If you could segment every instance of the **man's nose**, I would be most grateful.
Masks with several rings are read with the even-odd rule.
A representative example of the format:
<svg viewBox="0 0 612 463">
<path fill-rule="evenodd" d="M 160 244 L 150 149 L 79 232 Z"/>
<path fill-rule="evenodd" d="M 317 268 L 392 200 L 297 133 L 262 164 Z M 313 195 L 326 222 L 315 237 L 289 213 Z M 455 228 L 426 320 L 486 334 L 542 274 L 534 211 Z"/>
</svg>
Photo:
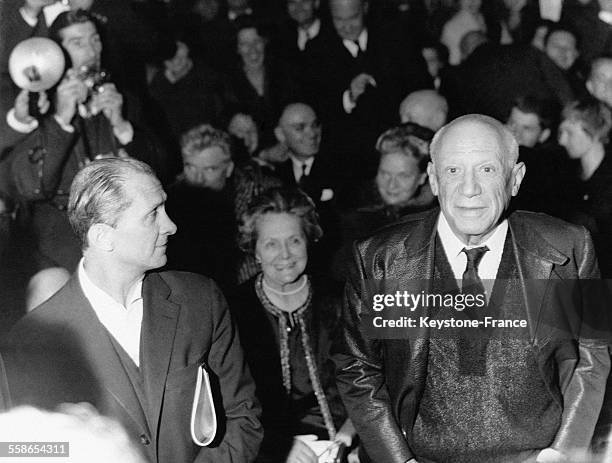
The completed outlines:
<svg viewBox="0 0 612 463">
<path fill-rule="evenodd" d="M 478 182 L 476 177 L 473 172 L 467 171 L 463 177 L 460 188 L 461 188 L 461 192 L 464 196 L 469 197 L 475 196 L 480 194 L 482 190 Z"/>
<path fill-rule="evenodd" d="M 172 235 L 176 233 L 177 231 L 177 227 L 176 225 L 170 218 L 164 210 L 163 214 L 162 233 L 163 233 L 167 235 Z"/>
</svg>

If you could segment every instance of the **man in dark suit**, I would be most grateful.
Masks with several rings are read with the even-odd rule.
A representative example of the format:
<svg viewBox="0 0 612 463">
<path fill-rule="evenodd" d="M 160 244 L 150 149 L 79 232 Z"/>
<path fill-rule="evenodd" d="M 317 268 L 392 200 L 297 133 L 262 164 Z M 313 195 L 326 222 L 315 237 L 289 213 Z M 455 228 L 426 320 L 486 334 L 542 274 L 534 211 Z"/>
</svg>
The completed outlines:
<svg viewBox="0 0 612 463">
<path fill-rule="evenodd" d="M 320 34 L 309 43 L 306 52 L 305 63 L 307 99 L 317 111 L 327 131 L 326 136 L 335 155 L 340 157 L 338 163 L 344 165 L 345 181 L 355 181 L 355 177 L 367 178 L 375 173 L 378 159 L 374 153 L 374 144 L 379 134 L 397 120 L 396 109 L 403 97 L 415 89 L 432 87 L 431 81 L 421 54 L 402 32 L 391 26 L 366 22 L 368 2 L 364 0 L 331 0 L 329 4 L 334 30 L 330 33 Z"/>
<path fill-rule="evenodd" d="M 252 461 L 257 453 L 262 434 L 259 422 L 259 407 L 254 396 L 254 386 L 223 296 L 212 280 L 188 273 L 154 271 L 166 263 L 167 240 L 177 229 L 164 210 L 166 196 L 159 182 L 147 165 L 136 160 L 112 158 L 92 162 L 74 178 L 68 210 L 71 223 L 83 244 L 83 258 L 71 280 L 50 299 L 17 323 L 10 335 L 5 358 L 9 388 L 13 405 L 32 404 L 50 408 L 61 402 L 91 402 L 104 414 L 119 420 L 150 462 L 165 463 Z M 211 415 L 202 420 L 200 404 L 210 404 L 211 399 L 216 408 L 216 425 Z M 209 374 L 211 397 L 206 392 L 203 370 Z M 212 443 L 203 442 L 214 434 Z"/>
<path fill-rule="evenodd" d="M 526 169 L 518 160 L 518 145 L 509 131 L 497 121 L 484 115 L 467 115 L 443 127 L 432 140 L 428 172 L 433 193 L 438 196 L 441 209 L 414 216 L 356 244 L 353 269 L 345 294 L 345 330 L 335 352 L 339 390 L 370 459 L 377 462 L 550 462 L 577 461 L 571 452 L 585 450 L 589 445 L 601 406 L 610 363 L 605 329 L 601 337 L 593 330 L 593 308 L 583 295 L 573 299 L 562 292 L 587 279 L 598 279 L 599 273 L 591 240 L 586 230 L 540 214 L 520 212 L 505 214 L 511 197 L 517 194 Z M 407 290 L 414 295 L 451 297 L 451 304 L 422 303 L 402 312 L 400 303 L 387 301 L 388 310 L 375 304 L 398 290 Z M 488 327 L 480 322 L 493 319 L 511 322 L 512 328 Z M 412 318 L 413 324 L 386 326 L 381 321 L 402 321 L 400 314 Z M 468 306 L 458 304 L 469 299 L 482 302 Z"/>
<path fill-rule="evenodd" d="M 321 126 L 316 114 L 310 106 L 302 103 L 293 103 L 286 106 L 279 120 L 278 125 L 275 130 L 275 135 L 280 145 L 284 147 L 288 154 L 289 159 L 279 165 L 276 170 L 283 183 L 289 186 L 298 186 L 303 190 L 319 205 L 332 199 L 334 183 L 332 178 L 333 170 L 320 153 L 321 139 Z"/>
<path fill-rule="evenodd" d="M 300 188 L 311 197 L 315 204 L 321 220 L 324 236 L 317 244 L 312 254 L 311 268 L 326 270 L 331 251 L 338 244 L 339 236 L 339 225 L 335 199 L 336 175 L 338 169 L 332 166 L 329 159 L 320 151 L 322 134 L 321 125 L 314 110 L 308 105 L 301 103 L 292 103 L 285 107 L 275 131 L 275 135 L 280 145 L 287 151 L 289 159 L 277 166 L 276 173 L 285 186 L 295 186 Z"/>
</svg>

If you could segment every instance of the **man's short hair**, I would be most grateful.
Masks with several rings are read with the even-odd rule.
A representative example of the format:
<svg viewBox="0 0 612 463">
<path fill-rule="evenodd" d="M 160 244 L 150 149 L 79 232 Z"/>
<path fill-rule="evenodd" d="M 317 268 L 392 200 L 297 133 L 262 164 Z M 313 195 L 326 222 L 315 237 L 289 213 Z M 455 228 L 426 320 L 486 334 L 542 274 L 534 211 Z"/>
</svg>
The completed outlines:
<svg viewBox="0 0 612 463">
<path fill-rule="evenodd" d="M 581 43 L 581 39 L 580 35 L 576 29 L 571 25 L 565 22 L 559 22 L 557 23 L 552 23 L 548 26 L 546 34 L 545 34 L 543 43 L 546 46 L 552 34 L 556 32 L 566 32 L 570 34 L 574 37 L 575 41 L 576 49 L 580 50 Z"/>
<path fill-rule="evenodd" d="M 592 97 L 588 97 L 583 99 L 572 102 L 565 106 L 562 113 L 562 119 L 579 123 L 585 132 L 593 138 L 604 143 L 608 142 L 609 133 L 612 128 L 612 114 L 610 108 L 604 103 Z"/>
<path fill-rule="evenodd" d="M 85 10 L 80 9 L 72 11 L 67 11 L 60 13 L 50 26 L 48 32 L 49 38 L 61 44 L 62 40 L 60 33 L 62 30 L 75 24 L 81 24 L 89 22 L 93 23 L 97 30 L 99 31 L 99 23 L 100 19 L 99 16 Z"/>
<path fill-rule="evenodd" d="M 433 163 L 439 153 L 442 141 L 447 131 L 456 124 L 469 121 L 486 125 L 497 132 L 502 142 L 502 149 L 505 148 L 504 154 L 506 154 L 509 166 L 513 166 L 518 161 L 519 151 L 518 144 L 512 132 L 503 124 L 492 117 L 481 114 L 468 114 L 455 119 L 438 130 L 431 141 L 430 148 L 430 153 Z"/>
<path fill-rule="evenodd" d="M 200 153 L 204 150 L 213 147 L 219 147 L 226 154 L 228 158 L 232 158 L 231 141 L 230 136 L 225 132 L 215 128 L 208 124 L 203 124 L 193 128 L 186 132 L 181 137 L 181 149 L 184 158 L 191 157 Z"/>
<path fill-rule="evenodd" d="M 132 198 L 127 196 L 124 187 L 128 174 L 132 172 L 156 177 L 151 167 L 140 161 L 130 158 L 107 158 L 94 161 L 79 171 L 72 182 L 68 206 L 68 217 L 71 225 L 81 243 L 83 249 L 87 248 L 87 234 L 92 225 L 100 223 L 115 227 L 121 215 L 132 203 Z"/>
<path fill-rule="evenodd" d="M 540 128 L 543 130 L 547 129 L 552 130 L 557 126 L 561 108 L 555 100 L 541 98 L 531 95 L 523 95 L 516 98 L 513 103 L 512 108 L 516 108 L 523 113 L 528 114 L 534 114 L 539 117 Z"/>
</svg>

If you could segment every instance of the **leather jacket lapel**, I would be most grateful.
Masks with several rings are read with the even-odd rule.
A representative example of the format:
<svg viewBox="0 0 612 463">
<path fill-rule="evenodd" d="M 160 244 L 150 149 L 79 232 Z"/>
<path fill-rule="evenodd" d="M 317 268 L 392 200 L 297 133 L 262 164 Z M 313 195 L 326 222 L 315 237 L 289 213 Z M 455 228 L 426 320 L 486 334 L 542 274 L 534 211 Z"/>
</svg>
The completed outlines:
<svg viewBox="0 0 612 463">
<path fill-rule="evenodd" d="M 553 247 L 542 237 L 531 232 L 527 234 L 522 221 L 518 220 L 515 215 L 510 215 L 509 220 L 509 228 L 512 235 L 512 245 L 516 257 L 521 285 L 523 289 L 523 296 L 526 309 L 532 342 L 537 342 L 537 334 L 544 298 L 551 284 L 555 284 L 552 277 L 553 266 L 563 264 L 570 259 Z"/>
</svg>

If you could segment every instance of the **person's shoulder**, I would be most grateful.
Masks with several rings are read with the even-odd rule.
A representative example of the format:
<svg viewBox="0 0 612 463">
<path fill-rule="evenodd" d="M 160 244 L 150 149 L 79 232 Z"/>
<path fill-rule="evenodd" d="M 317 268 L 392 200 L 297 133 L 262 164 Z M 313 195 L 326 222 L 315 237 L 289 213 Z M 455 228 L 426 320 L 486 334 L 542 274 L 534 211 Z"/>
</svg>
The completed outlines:
<svg viewBox="0 0 612 463">
<path fill-rule="evenodd" d="M 24 342 L 39 341 L 44 337 L 46 333 L 53 332 L 58 328 L 67 329 L 69 325 L 72 325 L 74 312 L 78 309 L 75 305 L 79 302 L 74 286 L 79 285 L 77 277 L 73 276 L 63 287 L 47 300 L 26 314 L 20 319 L 16 323 L 11 329 L 9 333 L 9 342 L 15 344 L 20 344 Z"/>
<path fill-rule="evenodd" d="M 375 232 L 367 237 L 356 242 L 356 245 L 360 252 L 365 252 L 368 250 L 388 250 L 393 249 L 399 245 L 403 246 L 410 236 L 418 229 L 423 229 L 428 235 L 435 225 L 435 220 L 439 213 L 439 209 L 434 209 L 404 216 L 400 220 L 379 229 Z"/>
<path fill-rule="evenodd" d="M 186 302 L 195 300 L 218 299 L 223 296 L 216 282 L 212 279 L 203 275 L 191 272 L 168 270 L 149 272 L 145 278 L 145 284 L 151 284 L 155 286 L 165 285 L 169 289 L 171 299 L 177 302 Z"/>
<path fill-rule="evenodd" d="M 586 234 L 585 228 L 583 226 L 572 224 L 563 220 L 544 213 L 520 210 L 512 213 L 509 219 L 514 231 L 518 227 L 529 235 L 535 237 L 539 235 L 548 242 L 556 244 L 567 242 L 574 242 L 577 240 L 583 240 Z"/>
</svg>

